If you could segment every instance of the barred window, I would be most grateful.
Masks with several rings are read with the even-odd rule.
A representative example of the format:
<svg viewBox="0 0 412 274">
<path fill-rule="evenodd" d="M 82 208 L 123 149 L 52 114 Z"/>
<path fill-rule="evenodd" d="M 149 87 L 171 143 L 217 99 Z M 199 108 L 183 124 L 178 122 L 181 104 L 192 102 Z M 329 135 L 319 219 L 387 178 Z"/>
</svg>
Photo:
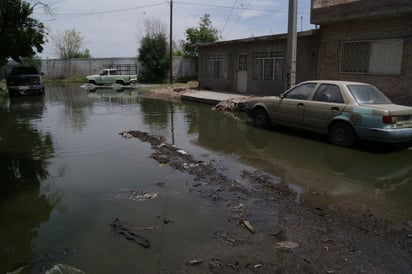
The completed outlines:
<svg viewBox="0 0 412 274">
<path fill-rule="evenodd" d="M 401 72 L 402 50 L 403 46 L 403 39 L 391 39 L 389 40 L 363 41 L 353 42 L 343 42 L 341 48 L 341 72 L 359 73 L 378 74 L 399 75 Z"/>
<path fill-rule="evenodd" d="M 282 80 L 283 78 L 284 51 L 268 51 L 264 52 L 255 52 L 253 56 L 253 80 Z"/>
<path fill-rule="evenodd" d="M 227 78 L 227 56 L 225 55 L 210 55 L 212 56 L 207 56 L 207 77 L 210 78 Z"/>
</svg>

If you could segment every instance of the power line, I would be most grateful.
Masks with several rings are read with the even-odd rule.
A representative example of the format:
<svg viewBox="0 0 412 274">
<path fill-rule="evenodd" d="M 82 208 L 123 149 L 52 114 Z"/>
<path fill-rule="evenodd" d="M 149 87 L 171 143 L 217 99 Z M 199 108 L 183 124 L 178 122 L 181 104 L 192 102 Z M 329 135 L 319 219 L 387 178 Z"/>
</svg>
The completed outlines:
<svg viewBox="0 0 412 274">
<path fill-rule="evenodd" d="M 229 6 L 217 5 L 207 4 L 193 3 L 182 1 L 174 1 L 175 4 L 187 5 L 192 6 L 199 6 L 216 8 L 229 9 L 243 10 L 246 8 Z M 283 13 L 287 14 L 289 12 L 286 10 L 278 10 L 259 8 L 247 8 L 247 10 L 252 11 L 256 11 L 274 13 Z M 308 12 L 299 12 L 299 14 L 308 14 Z"/>
<path fill-rule="evenodd" d="M 88 12 L 70 13 L 57 13 L 54 15 L 59 16 L 82 16 L 99 15 L 106 14 L 123 12 L 132 10 L 136 10 L 145 8 L 158 6 L 162 5 L 166 5 L 167 3 L 162 2 L 162 3 L 151 4 L 137 7 L 133 7 L 118 9 L 109 10 L 105 11 L 92 11 Z"/>
<path fill-rule="evenodd" d="M 230 18 L 235 7 L 238 1 L 239 0 L 235 0 L 235 1 L 230 11 L 230 12 L 227 17 L 223 26 L 221 30 L 221 34 L 223 35 L 223 32 L 229 19 Z"/>
<path fill-rule="evenodd" d="M 237 24 L 243 14 L 247 9 L 250 3 L 250 1 L 248 1 L 247 5 L 244 7 L 242 13 L 240 14 L 239 15 L 237 19 L 230 30 L 229 31 L 227 35 L 227 37 L 229 37 L 232 31 Z"/>
</svg>

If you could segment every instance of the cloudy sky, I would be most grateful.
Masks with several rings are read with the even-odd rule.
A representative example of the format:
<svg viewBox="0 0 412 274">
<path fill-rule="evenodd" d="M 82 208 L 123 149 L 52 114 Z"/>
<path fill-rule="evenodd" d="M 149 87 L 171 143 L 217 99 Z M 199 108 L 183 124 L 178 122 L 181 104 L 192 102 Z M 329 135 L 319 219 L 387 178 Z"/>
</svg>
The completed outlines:
<svg viewBox="0 0 412 274">
<path fill-rule="evenodd" d="M 46 0 L 54 13 L 48 14 L 39 6 L 34 11 L 34 16 L 46 25 L 49 34 L 61 33 L 68 29 L 74 29 L 83 35 L 86 43 L 85 47 L 89 49 L 92 57 L 129 57 L 136 56 L 140 38 L 143 31 L 143 22 L 147 19 L 159 19 L 169 26 L 170 0 L 116 0 L 112 1 L 92 0 Z M 288 0 L 180 0 L 173 0 L 173 41 L 185 40 L 185 29 L 192 27 L 197 27 L 201 18 L 205 13 L 209 14 L 213 25 L 219 32 L 220 40 L 229 40 L 249 37 L 283 33 L 287 33 Z M 298 0 L 298 31 L 311 29 L 315 28 L 310 23 L 310 0 Z M 40 56 L 44 58 L 57 58 L 50 38 L 48 38 L 50 43 L 46 44 L 44 51 Z"/>
</svg>

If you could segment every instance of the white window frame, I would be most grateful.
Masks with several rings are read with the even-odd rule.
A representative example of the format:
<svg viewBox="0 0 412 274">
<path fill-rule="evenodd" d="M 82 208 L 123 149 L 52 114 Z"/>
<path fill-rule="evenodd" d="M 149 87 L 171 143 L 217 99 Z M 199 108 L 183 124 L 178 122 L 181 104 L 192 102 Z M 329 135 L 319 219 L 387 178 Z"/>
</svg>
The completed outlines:
<svg viewBox="0 0 412 274">
<path fill-rule="evenodd" d="M 255 52 L 253 55 L 253 80 L 283 80 L 284 62 L 284 51 L 262 51 L 260 52 Z"/>
<path fill-rule="evenodd" d="M 207 74 L 207 78 L 216 79 L 228 78 L 227 77 L 227 55 L 221 54 L 215 54 L 213 55 L 208 55 L 207 57 L 206 64 L 207 70 L 206 68 Z"/>
</svg>

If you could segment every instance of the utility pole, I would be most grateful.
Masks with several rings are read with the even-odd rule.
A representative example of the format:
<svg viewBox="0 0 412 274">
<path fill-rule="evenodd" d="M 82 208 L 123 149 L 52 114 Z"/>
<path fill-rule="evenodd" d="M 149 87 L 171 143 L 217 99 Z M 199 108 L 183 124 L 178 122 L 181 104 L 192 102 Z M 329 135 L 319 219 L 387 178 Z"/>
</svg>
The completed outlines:
<svg viewBox="0 0 412 274">
<path fill-rule="evenodd" d="M 287 51 L 287 84 L 287 88 L 290 88 L 296 85 L 296 68 L 297 34 L 297 29 L 296 31 L 297 23 L 297 0 L 289 0 L 288 28 Z"/>
<path fill-rule="evenodd" d="M 172 45 L 173 41 L 172 37 L 173 35 L 173 0 L 170 0 L 170 19 L 169 32 L 170 30 L 169 39 L 169 58 L 169 70 L 170 84 L 172 84 L 173 80 L 173 49 Z"/>
</svg>

